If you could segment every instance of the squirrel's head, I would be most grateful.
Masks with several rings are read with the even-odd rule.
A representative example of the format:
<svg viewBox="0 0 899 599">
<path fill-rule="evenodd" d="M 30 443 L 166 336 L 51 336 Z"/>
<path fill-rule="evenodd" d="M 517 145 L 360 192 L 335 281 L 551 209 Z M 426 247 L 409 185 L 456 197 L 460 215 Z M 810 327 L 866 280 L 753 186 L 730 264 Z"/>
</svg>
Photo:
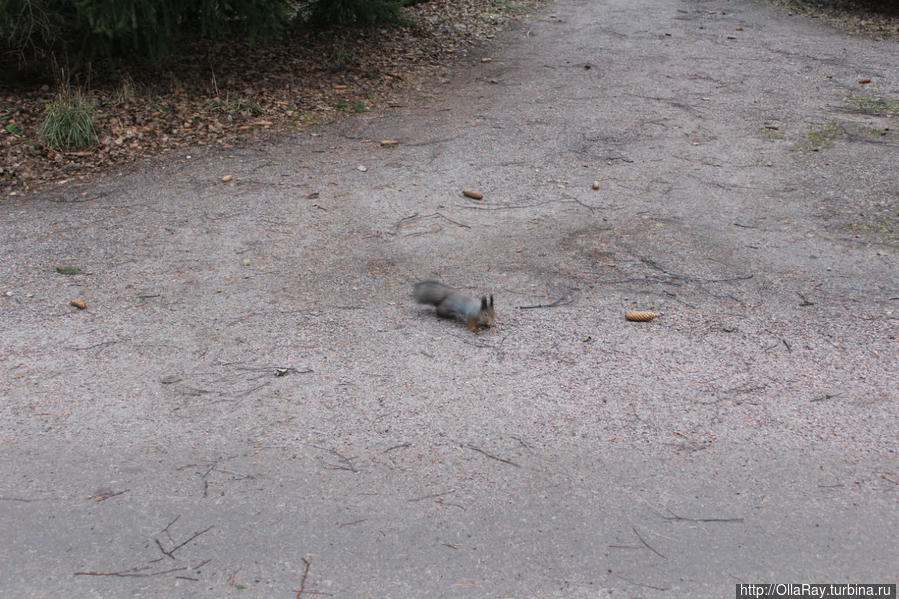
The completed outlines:
<svg viewBox="0 0 899 599">
<path fill-rule="evenodd" d="M 488 300 L 488 296 L 481 296 L 481 313 L 486 315 L 488 319 L 487 326 L 491 326 L 495 317 L 494 303 L 494 299 L 492 293 L 489 297 L 489 303 Z"/>
</svg>

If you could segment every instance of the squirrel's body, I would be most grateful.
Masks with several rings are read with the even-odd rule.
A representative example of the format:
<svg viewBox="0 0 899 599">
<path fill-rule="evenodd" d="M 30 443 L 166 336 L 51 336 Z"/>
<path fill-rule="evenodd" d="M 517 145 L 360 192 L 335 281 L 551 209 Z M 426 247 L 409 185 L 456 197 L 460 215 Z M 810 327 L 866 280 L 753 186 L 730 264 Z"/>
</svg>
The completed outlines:
<svg viewBox="0 0 899 599">
<path fill-rule="evenodd" d="M 443 318 L 452 318 L 457 317 L 465 321 L 472 331 L 476 330 L 478 326 L 491 327 L 494 321 L 495 315 L 493 304 L 493 296 L 483 296 L 478 300 L 473 299 L 438 281 L 432 280 L 427 280 L 417 283 L 414 287 L 414 297 L 418 303 L 435 305 L 437 316 Z"/>
</svg>

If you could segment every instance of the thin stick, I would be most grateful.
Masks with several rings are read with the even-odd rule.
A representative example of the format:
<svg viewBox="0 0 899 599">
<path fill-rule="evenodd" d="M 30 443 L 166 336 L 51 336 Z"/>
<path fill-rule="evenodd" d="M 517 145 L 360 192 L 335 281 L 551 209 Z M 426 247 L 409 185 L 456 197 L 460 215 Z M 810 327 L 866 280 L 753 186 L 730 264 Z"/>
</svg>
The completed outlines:
<svg viewBox="0 0 899 599">
<path fill-rule="evenodd" d="M 520 465 L 510 460 L 500 457 L 496 456 L 485 451 L 475 446 L 468 444 L 466 447 L 480 453 L 485 456 L 489 458 L 517 467 L 521 467 Z"/>
<path fill-rule="evenodd" d="M 664 559 L 668 559 L 664 555 L 659 552 L 645 541 L 645 540 L 639 533 L 632 525 L 632 529 L 634 533 L 646 548 L 650 550 L 657 555 Z"/>
<path fill-rule="evenodd" d="M 518 308 L 523 310 L 530 309 L 551 308 L 563 305 L 568 305 L 575 301 L 567 297 L 562 297 L 549 304 L 543 304 L 524 306 L 518 306 Z"/>
<path fill-rule="evenodd" d="M 75 572 L 74 575 L 91 576 L 102 576 L 125 577 L 148 577 L 161 575 L 179 571 L 187 570 L 189 566 L 183 566 L 158 572 L 144 573 L 139 570 L 146 569 L 144 568 L 132 571 L 110 572 L 84 571 Z"/>
<path fill-rule="evenodd" d="M 384 453 L 386 453 L 392 451 L 396 449 L 400 449 L 407 448 L 412 446 L 412 444 L 407 442 L 408 443 L 404 443 L 392 446 L 385 450 Z"/>
<path fill-rule="evenodd" d="M 130 491 L 130 489 L 124 489 L 124 490 L 106 495 L 95 496 L 96 502 L 101 502 L 113 497 L 121 495 Z"/>
<path fill-rule="evenodd" d="M 457 489 L 451 489 L 441 493 L 435 493 L 415 498 L 407 500 L 409 502 L 418 502 L 427 499 L 439 497 L 450 494 L 455 493 Z"/>
<path fill-rule="evenodd" d="M 326 451 L 338 457 L 347 466 L 329 465 L 330 470 L 331 469 L 347 470 L 357 474 L 359 471 L 352 463 L 353 457 L 347 457 L 333 449 L 317 445 L 311 444 L 312 447 Z"/>
<path fill-rule="evenodd" d="M 173 560 L 175 560 L 175 558 L 171 553 L 171 552 L 164 549 L 162 545 L 158 539 L 154 539 L 155 542 L 159 548 L 162 553 L 168 557 Z"/>
<path fill-rule="evenodd" d="M 210 526 L 205 528 L 199 532 L 195 532 L 191 537 L 182 543 L 180 543 L 173 548 L 169 553 L 174 553 L 195 539 L 202 534 L 210 531 L 213 528 Z M 165 551 L 162 552 L 165 553 Z"/>
<path fill-rule="evenodd" d="M 666 591 L 670 589 L 670 587 L 660 587 L 652 585 L 646 583 L 642 583 L 634 581 L 622 575 L 615 573 L 611 573 L 615 576 L 631 584 L 643 587 L 661 591 Z"/>
<path fill-rule="evenodd" d="M 423 215 L 426 216 L 435 216 L 443 219 L 453 224 L 463 228 L 470 229 L 472 226 L 457 221 L 450 218 L 439 212 L 436 212 L 429 215 Z"/>
<path fill-rule="evenodd" d="M 743 522 L 744 518 L 693 518 L 680 516 L 670 510 L 668 510 L 673 516 L 668 517 L 663 516 L 663 519 L 671 521 L 707 522 Z"/>
<path fill-rule="evenodd" d="M 837 393 L 835 394 L 827 394 L 817 397 L 811 399 L 810 401 L 815 402 L 823 401 L 826 400 L 838 397 L 842 395 L 842 393 Z"/>
<path fill-rule="evenodd" d="M 357 524 L 366 522 L 368 520 L 366 519 L 360 519 L 354 521 L 343 523 L 338 523 L 337 527 L 340 528 Z"/>
</svg>

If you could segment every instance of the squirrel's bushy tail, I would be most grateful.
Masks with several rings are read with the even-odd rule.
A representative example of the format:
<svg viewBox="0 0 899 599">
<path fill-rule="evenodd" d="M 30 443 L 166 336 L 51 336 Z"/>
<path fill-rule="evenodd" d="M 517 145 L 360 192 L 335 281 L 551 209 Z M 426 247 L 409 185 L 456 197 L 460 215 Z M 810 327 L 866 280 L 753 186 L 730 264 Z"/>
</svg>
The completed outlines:
<svg viewBox="0 0 899 599">
<path fill-rule="evenodd" d="M 413 293 L 415 298 L 418 303 L 434 305 L 438 305 L 448 296 L 455 291 L 452 288 L 436 280 L 426 280 L 415 284 Z"/>
</svg>

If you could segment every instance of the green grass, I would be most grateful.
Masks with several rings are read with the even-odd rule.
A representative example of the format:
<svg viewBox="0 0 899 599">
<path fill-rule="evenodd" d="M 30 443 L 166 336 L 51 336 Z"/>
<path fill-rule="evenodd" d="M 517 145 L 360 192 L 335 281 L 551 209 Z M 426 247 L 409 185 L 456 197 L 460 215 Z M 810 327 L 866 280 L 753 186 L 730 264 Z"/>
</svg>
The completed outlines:
<svg viewBox="0 0 899 599">
<path fill-rule="evenodd" d="M 860 234 L 874 234 L 890 238 L 894 234 L 894 229 L 893 225 L 888 218 L 884 218 L 878 222 L 857 222 L 851 223 L 847 226 L 853 233 Z"/>
<path fill-rule="evenodd" d="M 853 109 L 861 113 L 874 116 L 899 116 L 899 100 L 885 96 L 852 96 L 849 100 Z"/>
<path fill-rule="evenodd" d="M 60 266 L 56 268 L 56 272 L 63 275 L 76 275 L 81 273 L 81 268 L 74 266 Z"/>
<path fill-rule="evenodd" d="M 297 112 L 288 119 L 288 123 L 295 128 L 320 122 L 322 121 L 322 114 L 319 112 L 311 109 L 299 112 Z"/>
<path fill-rule="evenodd" d="M 504 0 L 494 4 L 493 9 L 495 13 L 508 15 L 511 16 L 517 16 L 523 14 L 527 11 L 527 7 L 519 2 L 511 2 L 507 0 Z"/>
<path fill-rule="evenodd" d="M 840 123 L 832 122 L 821 126 L 806 133 L 804 142 L 799 145 L 801 149 L 807 151 L 816 151 L 834 146 L 834 140 L 841 136 L 846 135 L 846 130 Z"/>
<path fill-rule="evenodd" d="M 354 113 L 359 113 L 367 111 L 368 108 L 365 102 L 360 100 L 354 101 L 349 101 L 345 99 L 338 99 L 333 105 L 335 109 L 342 111 Z"/>
<path fill-rule="evenodd" d="M 84 97 L 80 92 L 64 89 L 59 93 L 54 101 L 47 106 L 43 119 L 38 127 L 38 135 L 41 141 L 52 148 L 65 151 L 89 149 L 98 143 L 98 132 L 96 110 Z"/>
<path fill-rule="evenodd" d="M 781 140 L 785 138 L 783 133 L 777 129 L 772 129 L 767 127 L 763 127 L 761 131 L 761 135 L 764 139 L 775 140 Z"/>
<path fill-rule="evenodd" d="M 339 43 L 334 45 L 330 52 L 324 56 L 324 62 L 327 67 L 333 70 L 339 70 L 344 69 L 352 65 L 356 60 L 354 51 Z"/>
<path fill-rule="evenodd" d="M 254 100 L 243 98 L 231 99 L 227 97 L 225 98 L 215 97 L 207 100 L 203 103 L 202 107 L 211 112 L 234 113 L 240 113 L 246 115 L 259 115 L 265 112 Z"/>
</svg>

